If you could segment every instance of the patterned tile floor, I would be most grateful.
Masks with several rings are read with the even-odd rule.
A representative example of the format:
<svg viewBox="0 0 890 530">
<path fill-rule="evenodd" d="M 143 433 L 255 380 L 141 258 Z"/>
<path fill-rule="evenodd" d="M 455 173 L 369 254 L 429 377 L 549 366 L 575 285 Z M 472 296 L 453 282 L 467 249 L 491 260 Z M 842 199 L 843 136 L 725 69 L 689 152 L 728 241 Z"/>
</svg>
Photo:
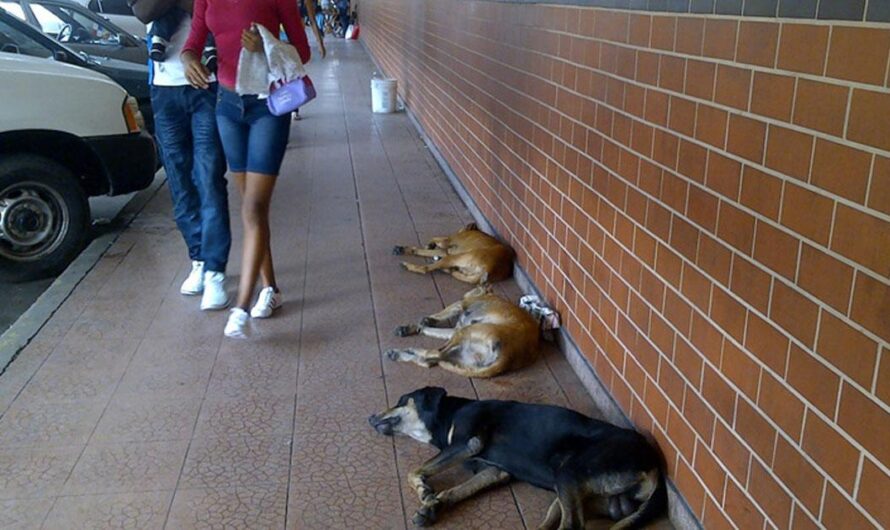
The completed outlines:
<svg viewBox="0 0 890 530">
<path fill-rule="evenodd" d="M 435 452 L 411 441 L 377 436 L 366 423 L 367 416 L 396 401 L 402 393 L 427 384 L 443 385 L 455 394 L 485 398 L 511 398 L 557 403 L 595 414 L 592 403 L 560 353 L 548 348 L 540 362 L 521 372 L 488 381 L 473 381 L 442 372 L 382 360 L 381 351 L 410 339 L 395 339 L 391 330 L 458 298 L 467 287 L 446 276 L 424 277 L 403 272 L 390 252 L 393 244 L 417 242 L 456 229 L 470 218 L 404 115 L 374 116 L 369 112 L 369 79 L 374 67 L 358 43 L 331 42 L 329 58 L 311 65 L 319 95 L 292 129 L 292 139 L 273 202 L 273 247 L 285 305 L 273 319 L 255 323 L 251 341 L 223 340 L 224 313 L 199 312 L 197 299 L 180 296 L 178 287 L 190 268 L 165 189 L 157 195 L 0 379 L 0 528 L 101 529 L 105 528 L 388 529 L 407 528 L 418 501 L 406 486 L 405 474 Z M 535 528 L 552 495 L 520 483 L 477 497 L 443 516 L 439 528 Z M 232 249 L 230 291 L 237 285 L 239 246 Z M 235 193 L 232 206 L 236 242 L 240 240 Z M 512 282 L 498 287 L 513 298 L 520 293 Z"/>
</svg>

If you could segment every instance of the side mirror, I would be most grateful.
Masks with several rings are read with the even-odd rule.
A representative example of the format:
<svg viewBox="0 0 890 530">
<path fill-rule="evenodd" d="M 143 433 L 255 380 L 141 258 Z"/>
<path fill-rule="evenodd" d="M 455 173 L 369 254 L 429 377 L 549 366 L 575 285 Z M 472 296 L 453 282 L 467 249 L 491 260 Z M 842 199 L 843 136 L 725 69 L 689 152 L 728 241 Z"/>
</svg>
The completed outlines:
<svg viewBox="0 0 890 530">
<path fill-rule="evenodd" d="M 3 52 L 19 54 L 20 53 L 20 49 L 16 44 L 8 43 L 0 47 L 0 52 Z"/>
<path fill-rule="evenodd" d="M 55 61 L 62 62 L 68 62 L 69 58 L 68 54 L 64 51 L 60 50 L 57 50 L 53 52 L 53 57 Z"/>
</svg>

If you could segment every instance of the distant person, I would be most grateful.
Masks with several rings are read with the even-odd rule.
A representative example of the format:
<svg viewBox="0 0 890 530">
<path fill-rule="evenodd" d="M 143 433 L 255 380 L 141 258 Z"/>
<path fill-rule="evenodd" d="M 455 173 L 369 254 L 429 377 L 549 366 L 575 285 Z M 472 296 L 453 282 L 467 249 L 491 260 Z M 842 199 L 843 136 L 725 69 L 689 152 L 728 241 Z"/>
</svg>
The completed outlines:
<svg viewBox="0 0 890 530">
<path fill-rule="evenodd" d="M 201 310 L 224 309 L 229 303 L 224 283 L 231 239 L 224 157 L 215 115 L 216 99 L 216 82 L 214 76 L 207 76 L 207 90 L 193 88 L 189 82 L 179 55 L 189 33 L 191 5 L 183 3 L 185 14 L 171 35 L 168 50 L 171 56 L 164 62 L 152 62 L 150 66 L 151 99 L 155 122 L 155 137 L 160 147 L 173 204 L 174 217 L 187 246 L 192 263 L 190 273 L 179 289 L 185 295 L 202 295 Z M 144 23 L 150 23 L 173 8 L 177 0 L 138 0 L 131 5 L 135 15 Z"/>
<path fill-rule="evenodd" d="M 216 111 L 218 127 L 228 165 L 242 194 L 242 221 L 244 232 L 241 279 L 235 307 L 231 311 L 224 330 L 226 337 L 247 338 L 249 318 L 267 318 L 282 304 L 282 296 L 275 278 L 271 251 L 269 218 L 271 198 L 289 138 L 290 115 L 274 116 L 268 109 L 266 100 L 255 94 L 239 94 L 235 92 L 239 56 L 243 48 L 255 54 L 263 51 L 262 39 L 253 27 L 255 23 L 273 31 L 283 25 L 289 42 L 296 48 L 303 63 L 310 60 L 310 50 L 305 30 L 295 0 L 196 0 L 190 33 L 181 55 L 189 82 L 196 88 L 205 89 L 211 86 L 210 73 L 200 60 L 200 52 L 208 34 L 212 32 L 215 37 L 218 51 L 219 94 Z M 255 304 L 250 310 L 255 284 L 261 276 L 263 286 Z"/>
</svg>

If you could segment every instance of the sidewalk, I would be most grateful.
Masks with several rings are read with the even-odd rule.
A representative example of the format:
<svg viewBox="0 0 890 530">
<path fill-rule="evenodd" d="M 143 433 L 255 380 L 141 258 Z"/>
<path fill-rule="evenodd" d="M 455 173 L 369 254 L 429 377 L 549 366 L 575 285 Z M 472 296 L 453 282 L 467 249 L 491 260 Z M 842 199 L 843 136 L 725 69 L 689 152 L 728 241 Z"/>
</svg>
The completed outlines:
<svg viewBox="0 0 890 530">
<path fill-rule="evenodd" d="M 468 397 L 516 399 L 567 405 L 593 415 L 592 402 L 560 353 L 549 347 L 541 361 L 526 370 L 491 380 L 475 380 L 382 359 L 381 352 L 395 345 L 431 339 L 398 339 L 391 332 L 397 325 L 412 322 L 458 298 L 468 287 L 446 276 L 419 276 L 402 271 L 390 248 L 451 232 L 470 218 L 405 115 L 375 116 L 370 113 L 369 79 L 374 67 L 358 42 L 331 41 L 327 60 L 315 60 L 310 71 L 320 95 L 297 122 L 273 202 L 273 251 L 285 304 L 273 319 L 256 323 L 250 341 L 223 340 L 224 312 L 201 313 L 198 299 L 180 296 L 178 287 L 190 268 L 184 246 L 172 220 L 169 193 L 162 189 L 0 379 L 0 528 L 185 528 L 407 529 L 418 501 L 406 482 L 407 473 L 436 451 L 410 440 L 382 437 L 369 428 L 366 418 L 417 387 L 434 384 Z M 438 528 L 535 528 L 553 495 L 521 483 L 482 495 L 443 515 Z M 229 287 L 235 293 L 241 247 L 232 248 Z M 241 242 L 237 194 L 232 192 L 234 241 Z M 497 286 L 514 300 L 520 293 L 512 281 Z"/>
</svg>

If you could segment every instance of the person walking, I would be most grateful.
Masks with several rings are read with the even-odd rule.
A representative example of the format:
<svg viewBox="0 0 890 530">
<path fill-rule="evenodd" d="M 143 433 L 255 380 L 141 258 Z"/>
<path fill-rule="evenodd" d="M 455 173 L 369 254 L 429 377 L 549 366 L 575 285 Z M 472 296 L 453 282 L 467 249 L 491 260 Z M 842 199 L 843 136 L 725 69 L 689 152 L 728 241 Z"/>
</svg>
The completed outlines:
<svg viewBox="0 0 890 530">
<path fill-rule="evenodd" d="M 213 32 L 217 47 L 219 89 L 216 112 L 218 127 L 228 165 L 242 195 L 242 222 L 244 230 L 241 277 L 235 307 L 231 310 L 224 331 L 226 337 L 247 338 L 249 318 L 267 318 L 281 305 L 282 296 L 276 282 L 271 252 L 269 216 L 271 199 L 289 137 L 291 115 L 275 116 L 270 113 L 265 100 L 253 94 L 239 94 L 235 92 L 239 56 L 242 48 L 253 53 L 263 53 L 262 40 L 253 25 L 258 24 L 273 31 L 280 26 L 284 27 L 289 43 L 295 47 L 304 64 L 310 60 L 310 49 L 296 3 L 292 0 L 196 0 L 190 33 L 181 55 L 189 82 L 196 88 L 207 89 L 211 82 L 210 73 L 200 61 L 200 55 L 208 33 Z M 258 278 L 262 279 L 262 289 L 252 309 L 248 312 Z"/>
<path fill-rule="evenodd" d="M 165 62 L 150 61 L 151 100 L 155 122 L 155 138 L 159 145 L 173 204 L 174 217 L 187 246 L 192 263 L 189 275 L 181 285 L 180 292 L 185 295 L 201 295 L 201 310 L 219 310 L 228 306 L 229 299 L 225 289 L 225 274 L 231 242 L 225 162 L 215 117 L 216 99 L 216 84 L 214 76 L 208 74 L 206 87 L 199 89 L 192 87 L 186 76 L 184 64 L 178 59 L 189 32 L 192 5 L 190 1 L 164 0 L 138 0 L 131 5 L 135 15 L 144 23 L 151 23 L 175 8 L 182 8 L 186 14 L 177 24 L 168 45 L 169 56 Z"/>
</svg>

